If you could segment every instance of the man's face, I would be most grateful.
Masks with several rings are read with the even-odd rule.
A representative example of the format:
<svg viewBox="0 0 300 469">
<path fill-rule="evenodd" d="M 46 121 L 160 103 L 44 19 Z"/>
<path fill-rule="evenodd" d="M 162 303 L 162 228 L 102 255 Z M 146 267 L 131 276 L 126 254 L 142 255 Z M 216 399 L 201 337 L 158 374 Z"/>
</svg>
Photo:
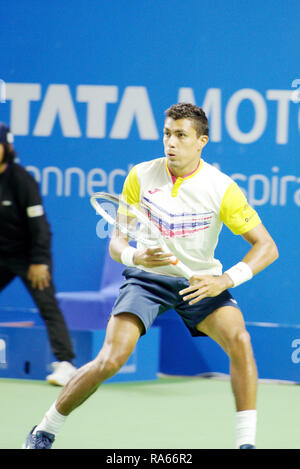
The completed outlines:
<svg viewBox="0 0 300 469">
<path fill-rule="evenodd" d="M 167 117 L 164 128 L 164 136 L 163 140 L 164 146 L 164 151 L 168 162 L 168 166 L 171 172 L 176 176 L 184 176 L 194 171 L 198 164 L 202 149 L 208 141 L 208 137 L 202 134 L 198 137 L 192 121 L 191 119 L 186 118 L 175 120 L 173 118 Z"/>
</svg>

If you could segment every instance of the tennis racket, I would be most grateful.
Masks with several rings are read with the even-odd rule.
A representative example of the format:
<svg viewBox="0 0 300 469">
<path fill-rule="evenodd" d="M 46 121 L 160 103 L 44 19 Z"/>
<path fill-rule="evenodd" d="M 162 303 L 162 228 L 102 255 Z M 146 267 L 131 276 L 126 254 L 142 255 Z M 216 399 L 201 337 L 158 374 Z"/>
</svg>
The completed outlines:
<svg viewBox="0 0 300 469">
<path fill-rule="evenodd" d="M 167 245 L 158 227 L 149 219 L 146 211 L 142 205 L 138 206 L 129 204 L 122 198 L 105 192 L 97 192 L 89 199 L 92 205 L 98 214 L 102 216 L 107 222 L 115 227 L 119 231 L 134 241 L 148 247 L 160 247 L 163 252 L 169 252 Z M 174 255 L 171 259 L 174 266 L 176 266 L 176 271 L 188 279 L 193 275 L 192 271 L 176 257 Z"/>
</svg>

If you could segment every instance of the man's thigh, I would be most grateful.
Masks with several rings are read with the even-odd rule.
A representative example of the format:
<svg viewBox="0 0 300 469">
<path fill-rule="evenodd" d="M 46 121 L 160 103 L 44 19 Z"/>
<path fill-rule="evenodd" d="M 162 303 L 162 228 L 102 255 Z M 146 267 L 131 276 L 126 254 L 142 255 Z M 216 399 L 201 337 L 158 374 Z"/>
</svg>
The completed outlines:
<svg viewBox="0 0 300 469">
<path fill-rule="evenodd" d="M 238 308 L 230 306 L 225 306 L 215 310 L 196 326 L 196 329 L 210 337 L 214 340 L 226 351 L 227 345 L 238 332 L 245 330 L 245 324 L 244 319 L 242 313 Z"/>
<path fill-rule="evenodd" d="M 133 314 L 124 312 L 110 318 L 107 326 L 105 340 L 102 348 L 98 355 L 99 358 L 108 357 L 123 357 L 125 361 L 133 351 L 139 338 L 144 332 L 144 326 L 139 317 Z"/>
</svg>

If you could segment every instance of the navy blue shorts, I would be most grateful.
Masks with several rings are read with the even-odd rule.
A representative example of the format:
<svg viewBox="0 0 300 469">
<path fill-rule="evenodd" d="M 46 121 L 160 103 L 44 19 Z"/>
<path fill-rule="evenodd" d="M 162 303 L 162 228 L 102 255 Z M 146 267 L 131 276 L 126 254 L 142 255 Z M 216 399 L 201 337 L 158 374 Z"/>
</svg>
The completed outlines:
<svg viewBox="0 0 300 469">
<path fill-rule="evenodd" d="M 159 314 L 160 315 L 170 309 L 174 309 L 181 317 L 192 336 L 201 336 L 205 335 L 196 329 L 196 326 L 210 314 L 217 309 L 224 306 L 231 306 L 239 308 L 237 303 L 227 289 L 216 297 L 207 297 L 193 305 L 189 305 L 178 292 L 189 286 L 189 282 L 184 278 L 173 277 L 149 273 L 139 269 L 130 267 L 125 269 L 123 273 L 125 280 L 120 289 L 119 295 L 113 307 L 112 315 L 117 315 L 126 312 L 131 313 L 139 317 L 144 325 L 145 334 Z"/>
</svg>

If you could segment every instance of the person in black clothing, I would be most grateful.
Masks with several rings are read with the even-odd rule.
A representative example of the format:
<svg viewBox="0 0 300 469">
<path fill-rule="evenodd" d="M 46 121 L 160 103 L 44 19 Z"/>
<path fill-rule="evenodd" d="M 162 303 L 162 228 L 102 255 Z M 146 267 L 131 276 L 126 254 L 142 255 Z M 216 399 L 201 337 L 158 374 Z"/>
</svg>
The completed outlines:
<svg viewBox="0 0 300 469">
<path fill-rule="evenodd" d="M 0 123 L 0 293 L 17 275 L 21 279 L 37 306 L 46 326 L 52 350 L 58 361 L 53 363 L 54 372 L 46 378 L 49 383 L 64 386 L 77 370 L 72 364 L 74 354 L 68 330 L 62 313 L 55 297 L 55 288 L 52 280 L 51 235 L 50 227 L 45 214 L 37 182 L 22 166 L 14 162 L 15 154 L 13 146 L 13 136 L 8 126 L 4 123 Z"/>
</svg>

